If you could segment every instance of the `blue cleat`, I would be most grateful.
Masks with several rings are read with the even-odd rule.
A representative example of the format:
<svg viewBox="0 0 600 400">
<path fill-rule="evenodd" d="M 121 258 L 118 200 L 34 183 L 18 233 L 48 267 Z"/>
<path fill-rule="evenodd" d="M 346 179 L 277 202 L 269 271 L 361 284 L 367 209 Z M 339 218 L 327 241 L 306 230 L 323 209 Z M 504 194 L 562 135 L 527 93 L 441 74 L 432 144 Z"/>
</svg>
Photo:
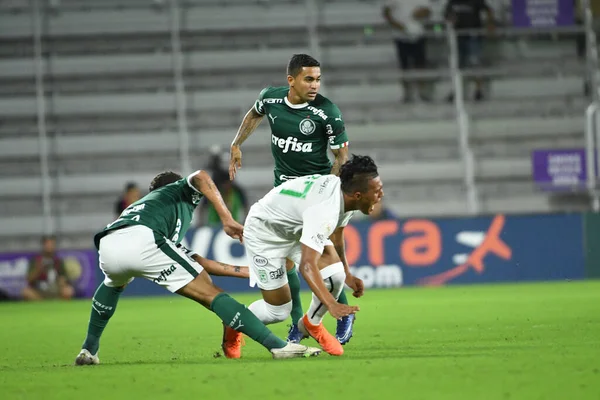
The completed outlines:
<svg viewBox="0 0 600 400">
<path fill-rule="evenodd" d="M 351 314 L 337 321 L 336 338 L 340 343 L 340 344 L 344 345 L 349 342 L 353 335 L 353 326 L 355 319 L 355 315 Z"/>
<path fill-rule="evenodd" d="M 307 337 L 305 334 L 300 331 L 297 324 L 291 324 L 288 333 L 287 341 L 291 343 L 300 343 L 300 341 Z"/>
</svg>

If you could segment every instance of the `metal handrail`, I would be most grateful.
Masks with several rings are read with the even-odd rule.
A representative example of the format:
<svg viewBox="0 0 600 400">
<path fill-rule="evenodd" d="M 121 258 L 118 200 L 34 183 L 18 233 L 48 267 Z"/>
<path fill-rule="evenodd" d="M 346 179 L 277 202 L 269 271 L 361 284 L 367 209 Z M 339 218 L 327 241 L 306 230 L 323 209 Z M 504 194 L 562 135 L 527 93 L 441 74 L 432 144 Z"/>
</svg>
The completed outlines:
<svg viewBox="0 0 600 400">
<path fill-rule="evenodd" d="M 45 234 L 51 234 L 55 232 L 54 219 L 52 213 L 52 201 L 51 197 L 52 187 L 52 181 L 50 177 L 48 136 L 46 126 L 46 100 L 44 92 L 44 61 L 42 53 L 42 17 L 43 7 L 40 0 L 34 0 L 32 12 L 33 38 L 35 72 L 36 94 L 36 105 L 39 148 L 40 170 L 41 175 L 42 195 L 43 229 Z"/>
<path fill-rule="evenodd" d="M 176 111 L 179 134 L 179 152 L 182 174 L 188 174 L 192 172 L 192 168 L 190 162 L 190 146 L 189 133 L 187 119 L 187 100 L 184 82 L 183 71 L 183 56 L 181 46 L 180 34 L 181 28 L 181 9 L 177 0 L 170 0 L 170 18 L 171 40 L 171 45 L 173 64 L 173 75 L 175 91 Z"/>
<path fill-rule="evenodd" d="M 459 147 L 462 155 L 464 166 L 464 181 L 467 192 L 467 201 L 468 209 L 471 214 L 477 214 L 479 211 L 479 205 L 478 192 L 475 183 L 475 161 L 474 156 L 469 144 L 469 117 L 464 105 L 463 79 L 458 60 L 458 48 L 456 32 L 452 24 L 448 23 L 447 28 L 448 35 L 447 36 L 450 49 L 449 60 L 450 58 L 450 68 L 452 72 L 452 78 L 454 89 L 454 101 L 456 110 L 457 122 L 459 129 Z"/>
<path fill-rule="evenodd" d="M 596 189 L 596 150 L 595 146 L 596 140 L 596 123 L 600 109 L 600 103 L 593 102 L 586 108 L 586 123 L 585 128 L 586 150 L 587 187 L 591 200 L 592 209 L 596 212 L 600 210 L 600 199 L 598 191 Z"/>
</svg>

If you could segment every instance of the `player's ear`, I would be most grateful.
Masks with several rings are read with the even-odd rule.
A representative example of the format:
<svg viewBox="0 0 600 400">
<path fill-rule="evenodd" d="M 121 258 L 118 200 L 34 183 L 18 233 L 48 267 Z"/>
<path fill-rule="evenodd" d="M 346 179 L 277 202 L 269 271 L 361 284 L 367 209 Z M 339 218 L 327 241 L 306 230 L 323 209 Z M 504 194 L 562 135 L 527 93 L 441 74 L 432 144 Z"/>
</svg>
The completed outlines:
<svg viewBox="0 0 600 400">
<path fill-rule="evenodd" d="M 287 78 L 288 83 L 291 87 L 293 85 L 294 81 L 294 77 L 290 75 L 288 75 Z"/>
</svg>

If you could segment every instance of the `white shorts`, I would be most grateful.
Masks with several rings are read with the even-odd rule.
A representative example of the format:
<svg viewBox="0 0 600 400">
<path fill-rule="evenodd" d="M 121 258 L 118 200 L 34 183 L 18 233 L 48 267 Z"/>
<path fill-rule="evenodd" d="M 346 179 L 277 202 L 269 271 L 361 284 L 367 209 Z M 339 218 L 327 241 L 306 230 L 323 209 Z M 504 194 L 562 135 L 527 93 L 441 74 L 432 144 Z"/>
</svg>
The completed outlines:
<svg viewBox="0 0 600 400">
<path fill-rule="evenodd" d="M 267 228 L 259 221 L 253 218 L 247 218 L 244 228 L 244 243 L 249 264 L 249 284 L 252 288 L 257 285 L 261 290 L 276 290 L 288 284 L 286 265 L 286 259 L 290 259 L 294 264 L 299 265 L 301 260 L 301 245 L 299 241 L 295 240 L 285 240 L 276 235 Z M 330 239 L 325 240 L 325 246 L 334 246 Z"/>
<path fill-rule="evenodd" d="M 105 276 L 104 285 L 111 287 L 120 287 L 130 282 L 136 277 L 143 277 L 152 281 L 172 292 L 176 292 L 190 282 L 203 271 L 203 267 L 188 257 L 184 251 L 176 247 L 172 241 L 161 236 L 146 226 L 136 225 L 113 231 L 101 239 L 99 246 L 99 265 Z"/>
</svg>

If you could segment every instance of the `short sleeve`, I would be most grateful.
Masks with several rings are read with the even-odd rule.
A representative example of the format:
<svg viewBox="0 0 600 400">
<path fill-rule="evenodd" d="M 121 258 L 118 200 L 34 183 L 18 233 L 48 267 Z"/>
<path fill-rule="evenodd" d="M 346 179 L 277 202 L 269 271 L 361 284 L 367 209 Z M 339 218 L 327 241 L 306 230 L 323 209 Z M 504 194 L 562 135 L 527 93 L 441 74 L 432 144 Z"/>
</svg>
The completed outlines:
<svg viewBox="0 0 600 400">
<path fill-rule="evenodd" d="M 186 181 L 179 186 L 184 192 L 185 199 L 191 203 L 196 206 L 200 203 L 203 196 L 202 192 L 201 192 L 193 185 L 192 180 L 195 175 L 201 171 L 199 170 L 189 175 L 185 179 L 178 182 Z"/>
<path fill-rule="evenodd" d="M 336 217 L 339 209 L 332 208 L 322 204 L 317 204 L 317 205 L 307 208 L 303 214 L 303 224 L 302 235 L 299 242 L 313 249 L 322 254 L 325 244 L 333 232 L 337 224 L 337 219 Z"/>
<path fill-rule="evenodd" d="M 257 113 L 261 115 L 265 115 L 266 113 L 266 108 L 264 103 L 263 102 L 265 95 L 270 88 L 271 87 L 267 87 L 262 90 L 259 94 L 258 99 L 255 101 L 254 108 Z"/>
<path fill-rule="evenodd" d="M 201 171 L 199 170 L 198 170 L 188 175 L 188 177 L 186 179 L 187 185 L 194 191 L 198 193 L 202 193 L 192 184 L 192 180 L 195 175 Z"/>
<path fill-rule="evenodd" d="M 338 226 L 340 227 L 344 227 L 348 225 L 353 216 L 355 215 L 356 211 L 350 211 L 345 213 L 340 221 Z"/>
<path fill-rule="evenodd" d="M 329 112 L 329 116 L 326 122 L 326 134 L 328 137 L 328 141 L 331 149 L 337 149 L 348 146 L 348 137 L 346 133 L 345 126 L 341 112 L 337 106 L 333 105 L 333 106 Z"/>
</svg>

